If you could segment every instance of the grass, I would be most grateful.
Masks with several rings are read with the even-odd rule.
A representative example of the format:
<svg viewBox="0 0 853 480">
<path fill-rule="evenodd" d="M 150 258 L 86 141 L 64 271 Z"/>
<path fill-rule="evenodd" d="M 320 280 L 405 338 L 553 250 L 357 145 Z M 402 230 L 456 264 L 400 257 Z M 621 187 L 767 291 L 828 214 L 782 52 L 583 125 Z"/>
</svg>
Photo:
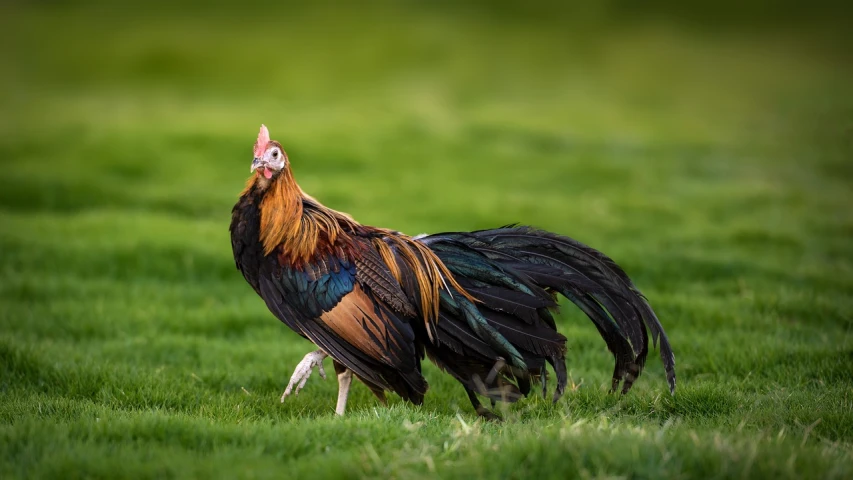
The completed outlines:
<svg viewBox="0 0 853 480">
<path fill-rule="evenodd" d="M 165 3 L 130 12 L 114 6 L 56 4 L 6 5 L 0 20 L 0 92 L 0 477 L 11 478 L 282 477 L 443 478 L 849 478 L 853 471 L 853 176 L 851 138 L 853 76 L 844 50 L 826 31 L 735 28 L 724 32 L 692 29 L 675 21 L 615 19 L 597 11 L 544 14 L 408 4 L 380 7 L 265 10 L 250 4 L 232 13 Z M 536 396 L 505 408 L 501 425 L 477 421 L 459 385 L 430 365 L 425 371 L 432 388 L 421 408 L 392 398 L 389 409 L 379 406 L 363 385 L 355 385 L 346 418 L 334 418 L 335 381 L 312 378 L 303 393 L 281 405 L 277 400 L 295 364 L 312 347 L 275 320 L 233 267 L 227 229 L 231 207 L 248 174 L 251 145 L 261 122 L 286 146 L 303 189 L 359 220 L 412 233 L 483 228 L 519 221 L 567 234 L 605 251 L 626 268 L 660 315 L 676 351 L 679 387 L 676 397 L 667 395 L 659 359 L 655 358 L 628 397 L 605 394 L 612 363 L 592 324 L 568 305 L 558 319 L 570 345 L 571 391 L 555 406 Z"/>
</svg>

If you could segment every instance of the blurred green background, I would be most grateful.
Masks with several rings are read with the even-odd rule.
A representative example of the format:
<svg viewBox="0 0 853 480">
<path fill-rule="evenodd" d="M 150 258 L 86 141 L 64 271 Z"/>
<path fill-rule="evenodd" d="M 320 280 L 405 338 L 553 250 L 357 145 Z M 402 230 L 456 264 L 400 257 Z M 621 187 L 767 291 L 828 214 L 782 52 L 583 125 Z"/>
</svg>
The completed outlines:
<svg viewBox="0 0 853 480">
<path fill-rule="evenodd" d="M 841 6 L 811 2 L 601 2 L 586 6 L 501 2 L 263 3 L 249 2 L 3 2 L 0 18 L 0 476 L 69 478 L 330 476 L 392 478 L 440 477 L 843 478 L 851 475 L 853 431 L 853 61 L 848 16 Z M 252 146 L 261 122 L 285 146 L 303 190 L 365 223 L 416 233 L 487 228 L 518 221 L 569 235 L 604 251 L 623 266 L 654 305 L 675 347 L 680 391 L 669 398 L 657 357 L 627 398 L 606 395 L 612 363 L 592 324 L 567 305 L 558 321 L 569 340 L 572 389 L 557 406 L 533 397 L 503 410 L 504 424 L 477 423 L 459 385 L 431 366 L 425 371 L 432 387 L 422 408 L 392 399 L 390 409 L 380 408 L 362 385 L 355 386 L 346 419 L 333 418 L 336 382 L 312 378 L 303 393 L 282 405 L 277 400 L 295 364 L 312 347 L 276 321 L 234 268 L 227 231 L 231 209 L 249 173 Z"/>
</svg>

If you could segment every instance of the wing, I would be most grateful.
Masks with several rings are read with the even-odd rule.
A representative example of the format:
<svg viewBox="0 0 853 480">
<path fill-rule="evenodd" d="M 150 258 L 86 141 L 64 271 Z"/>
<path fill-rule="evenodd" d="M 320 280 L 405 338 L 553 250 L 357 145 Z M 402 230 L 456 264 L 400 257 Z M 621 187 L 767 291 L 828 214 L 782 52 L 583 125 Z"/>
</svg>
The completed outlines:
<svg viewBox="0 0 853 480">
<path fill-rule="evenodd" d="M 369 384 L 393 391 L 416 403 L 421 402 L 428 385 L 420 372 L 421 349 L 417 345 L 410 317 L 404 314 L 413 307 L 400 299 L 405 297 L 397 284 L 388 280 L 394 278 L 366 256 L 344 254 L 337 249 L 335 254 L 326 255 L 301 268 L 290 267 L 279 258 L 271 256 L 266 268 L 261 273 L 260 292 L 270 310 L 283 322 L 306 337 Z"/>
</svg>

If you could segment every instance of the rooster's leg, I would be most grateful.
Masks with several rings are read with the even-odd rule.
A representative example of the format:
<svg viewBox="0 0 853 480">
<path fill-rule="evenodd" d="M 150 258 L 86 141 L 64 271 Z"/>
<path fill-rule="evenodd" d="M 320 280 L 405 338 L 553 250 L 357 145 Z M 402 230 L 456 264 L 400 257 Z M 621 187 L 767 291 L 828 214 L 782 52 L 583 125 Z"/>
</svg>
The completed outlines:
<svg viewBox="0 0 853 480">
<path fill-rule="evenodd" d="M 501 417 L 499 416 L 482 405 L 478 399 L 475 391 L 470 389 L 466 387 L 465 389 L 472 404 L 478 416 L 485 418 L 486 420 L 501 421 Z M 493 404 L 494 406 L 494 400 L 492 400 Z"/>
<path fill-rule="evenodd" d="M 317 368 L 321 377 L 325 380 L 326 376 L 322 363 L 327 354 L 321 350 L 317 350 L 307 354 L 297 365 L 291 378 L 286 388 L 281 397 L 281 402 L 284 402 L 285 398 L 293 392 L 298 395 L 299 391 L 304 387 L 314 368 Z M 295 386 L 295 393 L 293 390 Z"/>
<path fill-rule="evenodd" d="M 344 365 L 334 362 L 334 366 L 336 371 L 339 385 L 338 398 L 336 408 L 336 415 L 343 416 L 345 411 L 352 379 L 352 371 L 346 368 Z"/>
</svg>

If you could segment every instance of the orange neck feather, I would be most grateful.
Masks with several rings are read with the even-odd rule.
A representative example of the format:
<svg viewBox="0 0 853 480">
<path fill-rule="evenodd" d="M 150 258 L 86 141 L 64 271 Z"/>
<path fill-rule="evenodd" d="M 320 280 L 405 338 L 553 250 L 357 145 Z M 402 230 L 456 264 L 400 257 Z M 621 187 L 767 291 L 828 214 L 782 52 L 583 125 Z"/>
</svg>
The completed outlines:
<svg viewBox="0 0 853 480">
<path fill-rule="evenodd" d="M 313 259 L 319 247 L 333 248 L 346 238 L 347 234 L 343 227 L 347 227 L 347 231 L 352 231 L 360 225 L 345 214 L 327 208 L 303 192 L 295 180 L 290 169 L 286 168 L 267 185 L 259 207 L 260 213 L 260 240 L 264 248 L 264 254 L 268 255 L 276 250 L 295 264 L 303 264 Z M 256 175 L 249 179 L 243 195 L 255 188 L 262 187 L 259 183 L 266 180 Z"/>
<path fill-rule="evenodd" d="M 261 212 L 260 239 L 264 247 L 264 251 L 267 256 L 282 243 L 286 252 L 292 245 L 299 237 L 299 230 L 303 209 L 301 190 L 296 183 L 289 168 L 285 168 L 277 178 L 270 183 L 259 207 Z"/>
</svg>

